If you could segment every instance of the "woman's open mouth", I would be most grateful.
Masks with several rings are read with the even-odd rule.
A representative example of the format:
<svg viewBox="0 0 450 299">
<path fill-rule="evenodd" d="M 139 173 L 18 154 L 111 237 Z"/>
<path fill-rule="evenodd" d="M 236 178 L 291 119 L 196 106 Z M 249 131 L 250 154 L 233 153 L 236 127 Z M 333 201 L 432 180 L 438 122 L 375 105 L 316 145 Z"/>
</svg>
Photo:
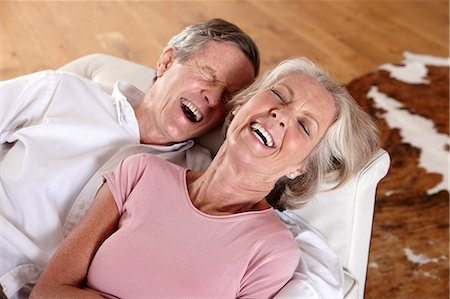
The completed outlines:
<svg viewBox="0 0 450 299">
<path fill-rule="evenodd" d="M 197 107 L 191 102 L 185 98 L 181 98 L 181 106 L 182 110 L 188 119 L 192 122 L 200 122 L 203 118 L 203 116 Z"/>
<path fill-rule="evenodd" d="M 272 137 L 261 124 L 255 122 L 251 124 L 251 128 L 252 132 L 263 145 L 270 147 L 274 147 L 273 139 Z"/>
</svg>

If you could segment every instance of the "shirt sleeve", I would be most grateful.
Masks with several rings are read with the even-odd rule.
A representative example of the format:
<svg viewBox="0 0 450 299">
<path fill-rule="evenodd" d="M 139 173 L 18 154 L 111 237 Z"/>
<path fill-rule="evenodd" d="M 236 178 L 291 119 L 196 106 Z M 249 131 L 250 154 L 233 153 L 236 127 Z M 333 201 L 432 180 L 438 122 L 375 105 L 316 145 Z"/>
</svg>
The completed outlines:
<svg viewBox="0 0 450 299">
<path fill-rule="evenodd" d="M 279 290 L 291 279 L 299 261 L 300 251 L 296 248 L 274 256 L 270 254 L 266 257 L 258 261 L 251 263 L 244 277 L 241 285 L 241 289 L 237 298 L 273 298 Z"/>
<path fill-rule="evenodd" d="M 7 139 L 11 133 L 20 128 L 26 127 L 43 121 L 45 113 L 50 103 L 59 81 L 57 73 L 53 71 L 43 71 L 35 73 L 0 82 L 0 143 L 11 142 L 15 141 Z"/>
<path fill-rule="evenodd" d="M 118 209 L 119 213 L 122 214 L 124 210 L 123 207 L 126 201 L 126 200 L 137 184 L 142 176 L 142 175 L 145 170 L 145 164 L 143 160 L 144 154 L 138 154 L 129 157 L 121 161 L 117 168 L 113 170 L 106 171 L 102 174 L 105 179 L 116 202 Z"/>
</svg>

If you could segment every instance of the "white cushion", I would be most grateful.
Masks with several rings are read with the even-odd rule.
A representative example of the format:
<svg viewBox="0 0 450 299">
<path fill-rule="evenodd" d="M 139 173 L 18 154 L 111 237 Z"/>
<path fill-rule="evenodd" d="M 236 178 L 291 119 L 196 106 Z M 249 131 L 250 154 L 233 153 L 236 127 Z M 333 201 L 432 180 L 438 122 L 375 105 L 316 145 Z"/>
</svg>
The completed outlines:
<svg viewBox="0 0 450 299">
<path fill-rule="evenodd" d="M 327 241 L 340 258 L 341 263 L 345 270 L 357 280 L 354 287 L 351 291 L 352 298 L 363 298 L 367 268 L 371 234 L 376 187 L 379 182 L 387 173 L 390 163 L 390 158 L 386 150 L 380 149 L 362 171 L 339 189 L 318 193 L 311 202 L 302 209 L 291 211 L 314 227 Z M 346 292 L 354 282 L 347 276 Z"/>
<path fill-rule="evenodd" d="M 74 73 L 87 78 L 100 85 L 102 89 L 109 94 L 111 94 L 117 80 L 123 80 L 131 83 L 144 92 L 148 91 L 152 85 L 155 72 L 152 68 L 123 59 L 105 54 L 91 54 L 75 60 L 61 67 L 59 70 Z"/>
</svg>

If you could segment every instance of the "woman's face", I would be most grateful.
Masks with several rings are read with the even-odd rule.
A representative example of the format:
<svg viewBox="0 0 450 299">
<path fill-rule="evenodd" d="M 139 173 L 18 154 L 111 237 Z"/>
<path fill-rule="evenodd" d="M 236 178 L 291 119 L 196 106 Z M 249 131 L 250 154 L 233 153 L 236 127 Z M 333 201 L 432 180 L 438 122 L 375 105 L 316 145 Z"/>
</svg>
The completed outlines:
<svg viewBox="0 0 450 299">
<path fill-rule="evenodd" d="M 256 171 L 262 174 L 273 174 L 276 179 L 293 171 L 304 172 L 302 163 L 321 139 L 332 122 L 336 111 L 332 97 L 318 82 L 308 76 L 297 74 L 292 74 L 281 79 L 268 88 L 257 92 L 247 103 L 238 108 L 237 112 L 227 132 L 227 141 L 232 154 L 238 161 L 237 165 L 251 171 Z"/>
</svg>

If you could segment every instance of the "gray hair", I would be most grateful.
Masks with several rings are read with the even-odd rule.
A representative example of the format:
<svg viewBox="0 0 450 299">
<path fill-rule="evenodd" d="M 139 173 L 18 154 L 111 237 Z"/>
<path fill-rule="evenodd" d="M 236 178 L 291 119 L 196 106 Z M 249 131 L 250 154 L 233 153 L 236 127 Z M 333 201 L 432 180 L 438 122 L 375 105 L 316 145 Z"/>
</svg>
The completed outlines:
<svg viewBox="0 0 450 299">
<path fill-rule="evenodd" d="M 182 31 L 176 35 L 168 42 L 167 46 L 174 48 L 174 57 L 182 62 L 188 60 L 193 54 L 204 46 L 204 44 L 210 41 L 227 42 L 233 44 L 242 51 L 252 64 L 255 77 L 259 74 L 260 58 L 258 49 L 255 43 L 248 35 L 235 25 L 222 19 L 217 18 L 188 26 Z M 155 75 L 154 81 L 157 79 Z"/>
<path fill-rule="evenodd" d="M 227 110 L 231 111 L 238 105 L 244 104 L 259 91 L 268 88 L 282 78 L 292 74 L 301 74 L 311 77 L 330 93 L 334 100 L 336 111 L 335 119 L 322 138 L 306 159 L 306 169 L 305 173 L 291 180 L 284 176 L 278 180 L 274 188 L 267 197 L 268 202 L 274 207 L 281 210 L 286 209 L 297 209 L 307 203 L 318 191 L 322 183 L 336 188 L 340 186 L 364 167 L 379 147 L 379 135 L 377 127 L 372 119 L 356 102 L 343 85 L 334 80 L 325 70 L 306 58 L 302 57 L 283 61 L 274 68 L 264 74 L 262 78 L 256 81 L 250 86 L 234 96 L 228 103 Z M 232 117 L 231 112 L 227 117 L 224 128 L 227 129 Z"/>
</svg>

